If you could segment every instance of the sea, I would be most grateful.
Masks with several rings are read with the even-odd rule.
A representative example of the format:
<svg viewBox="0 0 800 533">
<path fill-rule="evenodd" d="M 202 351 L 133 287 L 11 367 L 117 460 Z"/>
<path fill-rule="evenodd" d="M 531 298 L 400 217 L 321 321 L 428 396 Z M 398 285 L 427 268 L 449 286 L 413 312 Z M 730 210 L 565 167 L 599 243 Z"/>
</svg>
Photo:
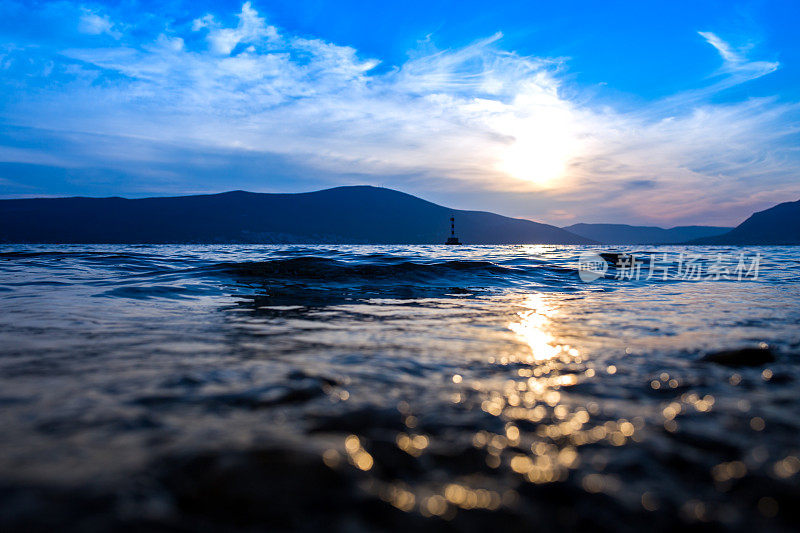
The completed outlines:
<svg viewBox="0 0 800 533">
<path fill-rule="evenodd" d="M 91 245 L 1 245 L 0 250 L 0 531 L 422 531 L 639 530 L 796 531 L 800 514 L 800 247 L 645 246 Z"/>
</svg>

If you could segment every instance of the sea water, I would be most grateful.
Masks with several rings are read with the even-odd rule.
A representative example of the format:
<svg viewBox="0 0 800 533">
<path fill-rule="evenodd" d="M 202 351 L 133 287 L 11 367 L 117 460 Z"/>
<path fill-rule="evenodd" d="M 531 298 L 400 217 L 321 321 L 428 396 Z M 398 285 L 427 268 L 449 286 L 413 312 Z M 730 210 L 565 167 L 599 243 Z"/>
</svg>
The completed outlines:
<svg viewBox="0 0 800 533">
<path fill-rule="evenodd" d="M 4 245 L 0 251 L 0 522 L 5 528 L 56 527 L 69 530 L 247 528 L 362 530 L 452 527 L 461 530 L 585 527 L 603 530 L 668 529 L 690 523 L 731 530 L 786 529 L 797 523 L 800 488 L 800 247 L 417 246 Z M 704 361 L 707 353 L 750 347 L 772 354 L 776 360 L 741 368 Z M 582 260 L 609 251 L 608 255 L 599 276 L 585 276 Z"/>
</svg>

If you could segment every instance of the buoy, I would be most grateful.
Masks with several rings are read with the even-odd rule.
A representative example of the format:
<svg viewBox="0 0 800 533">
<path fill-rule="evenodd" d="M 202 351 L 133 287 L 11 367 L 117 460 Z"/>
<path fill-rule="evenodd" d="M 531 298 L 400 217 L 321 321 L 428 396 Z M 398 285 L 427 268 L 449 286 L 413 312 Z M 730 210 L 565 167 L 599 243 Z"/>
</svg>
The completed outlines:
<svg viewBox="0 0 800 533">
<path fill-rule="evenodd" d="M 451 234 L 450 236 L 447 240 L 445 244 L 448 245 L 459 245 L 461 244 L 459 240 L 456 236 L 454 230 L 454 216 L 450 216 L 451 228 Z"/>
</svg>

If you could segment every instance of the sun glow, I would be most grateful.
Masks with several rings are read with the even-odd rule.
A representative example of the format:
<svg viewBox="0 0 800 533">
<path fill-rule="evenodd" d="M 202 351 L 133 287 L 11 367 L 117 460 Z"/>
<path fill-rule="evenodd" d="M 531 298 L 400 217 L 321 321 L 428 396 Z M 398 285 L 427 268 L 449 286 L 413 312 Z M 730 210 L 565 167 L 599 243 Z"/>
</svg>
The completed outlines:
<svg viewBox="0 0 800 533">
<path fill-rule="evenodd" d="M 546 187 L 551 186 L 564 177 L 569 161 L 578 154 L 580 143 L 578 139 L 575 112 L 568 103 L 557 96 L 555 88 L 546 89 L 536 85 L 528 88 L 515 99 L 511 107 L 514 111 L 497 119 L 494 125 L 499 132 L 513 139 L 512 143 L 503 147 L 498 155 L 496 169 L 515 178 Z"/>
<path fill-rule="evenodd" d="M 538 185 L 545 186 L 551 185 L 562 177 L 566 169 L 567 157 L 565 146 L 541 139 L 518 139 L 506 152 L 499 163 L 497 169 L 517 179 L 531 182 Z"/>
</svg>

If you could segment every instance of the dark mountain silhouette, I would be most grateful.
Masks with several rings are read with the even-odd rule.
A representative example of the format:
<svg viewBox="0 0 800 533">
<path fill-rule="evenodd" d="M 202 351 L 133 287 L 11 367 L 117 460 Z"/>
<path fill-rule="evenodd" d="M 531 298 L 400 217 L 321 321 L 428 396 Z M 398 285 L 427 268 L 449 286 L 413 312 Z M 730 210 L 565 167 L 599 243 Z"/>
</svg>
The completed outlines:
<svg viewBox="0 0 800 533">
<path fill-rule="evenodd" d="M 565 244 L 587 243 L 592 241 L 553 226 L 486 212 L 453 210 L 398 191 L 368 186 L 352 186 L 298 194 L 266 194 L 238 191 L 207 195 L 135 199 L 86 197 L 0 200 L 0 242 L 57 243 L 315 243 L 442 244 L 449 235 L 450 215 L 454 214 L 457 234 L 464 244 L 556 243 Z"/>
<path fill-rule="evenodd" d="M 718 236 L 695 239 L 689 243 L 694 244 L 745 245 L 796 245 L 800 244 L 800 200 L 782 203 L 768 209 L 755 213 L 738 226 L 729 232 Z"/>
<path fill-rule="evenodd" d="M 667 244 L 682 243 L 699 238 L 719 235 L 729 231 L 733 228 L 727 227 L 701 226 L 682 226 L 665 229 L 660 227 L 636 226 L 621 224 L 590 224 L 580 223 L 562 228 L 572 233 L 606 244 Z"/>
</svg>

